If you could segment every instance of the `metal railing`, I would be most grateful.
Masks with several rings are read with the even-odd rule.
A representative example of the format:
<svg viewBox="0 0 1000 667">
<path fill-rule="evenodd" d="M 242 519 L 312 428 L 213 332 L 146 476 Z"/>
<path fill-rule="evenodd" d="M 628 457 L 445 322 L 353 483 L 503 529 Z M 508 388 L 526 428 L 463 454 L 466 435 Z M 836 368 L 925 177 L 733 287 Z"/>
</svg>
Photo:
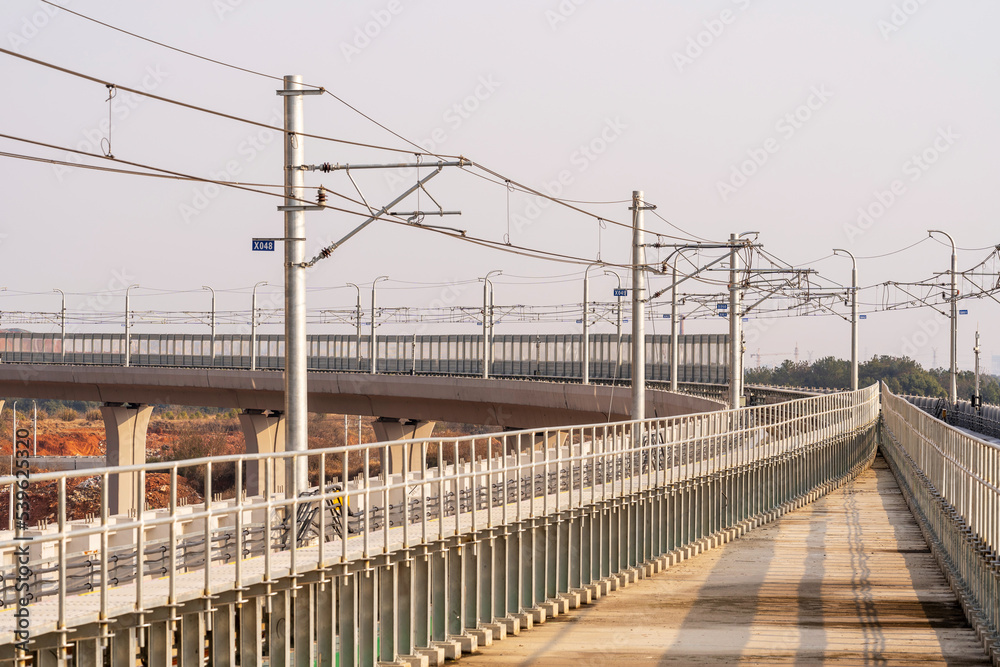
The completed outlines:
<svg viewBox="0 0 1000 667">
<path fill-rule="evenodd" d="M 940 419 L 953 426 L 972 431 L 993 438 L 1000 438 L 1000 406 L 984 404 L 977 410 L 970 401 L 960 400 L 953 404 L 944 398 L 938 398 L 918 396 L 902 396 L 909 402 L 915 405 L 936 418 Z"/>
<path fill-rule="evenodd" d="M 250 335 L 220 334 L 214 338 L 203 334 L 133 334 L 130 338 L 130 365 L 137 366 L 228 368 L 251 368 L 251 354 L 256 355 L 256 368 L 277 370 L 284 367 L 284 336 L 275 334 Z M 483 368 L 483 335 L 472 334 L 449 335 L 386 335 L 376 337 L 376 361 L 378 373 L 481 375 Z M 581 334 L 505 334 L 492 337 L 490 375 L 547 378 L 580 378 L 583 372 L 583 339 Z M 0 359 L 9 363 L 37 363 L 123 365 L 125 334 L 47 334 L 24 332 L 0 332 Z M 724 383 L 728 381 L 727 358 L 728 336 L 712 334 L 679 335 L 679 380 L 685 382 Z M 365 372 L 370 369 L 369 337 L 340 334 L 314 334 L 307 337 L 308 369 Z M 630 335 L 589 334 L 590 378 L 611 380 L 631 378 L 631 339 Z M 650 335 L 646 337 L 646 379 L 670 381 L 670 336 Z"/>
<path fill-rule="evenodd" d="M 439 643 L 464 642 L 512 623 L 530 623 L 531 615 L 557 612 L 565 601 L 656 567 L 665 558 L 704 543 L 707 538 L 747 528 L 824 493 L 870 464 L 879 409 L 877 389 L 872 388 L 735 410 L 663 419 L 293 452 L 234 456 L 98 470 L 102 491 L 101 516 L 90 523 L 70 521 L 67 481 L 81 473 L 65 472 L 34 475 L 29 483 L 54 482 L 58 489 L 58 513 L 52 528 L 30 534 L 23 526 L 0 542 L 0 554 L 24 548 L 35 554 L 56 554 L 54 561 L 41 558 L 12 574 L 29 576 L 41 593 L 0 614 L 0 661 L 12 657 L 18 614 L 25 614 L 34 647 L 91 656 L 107 641 L 108 650 L 134 659 L 139 644 L 159 650 L 179 632 L 182 646 L 205 646 L 205 624 L 212 624 L 210 651 L 231 650 L 238 634 L 241 650 L 262 655 L 262 609 L 270 664 L 279 664 L 293 642 L 304 661 L 348 665 L 393 660 Z M 168 508 L 131 517 L 110 517 L 107 489 L 112 474 L 138 474 L 137 489 L 145 489 L 145 476 L 155 471 L 170 474 Z M 242 498 L 243 470 L 263 460 L 265 484 L 308 456 L 314 487 L 302 497 Z M 236 479 L 235 499 L 179 508 L 178 477 L 192 466 L 204 466 L 205 498 L 212 498 L 213 471 L 230 466 Z M 393 447 L 404 449 L 400 474 L 377 474 L 369 454 L 377 451 L 386 462 Z M 92 561 L 86 595 L 74 595 L 82 578 L 70 566 L 84 557 Z M 89 540 L 94 546 L 85 554 L 74 546 Z M 0 477 L 1 490 L 17 479 Z"/>
<path fill-rule="evenodd" d="M 1000 660 L 1000 553 L 997 548 L 1000 534 L 1000 446 L 973 437 L 928 414 L 902 397 L 892 394 L 882 385 L 883 421 L 881 448 L 926 539 L 961 602 L 966 614 L 995 664 Z"/>
</svg>

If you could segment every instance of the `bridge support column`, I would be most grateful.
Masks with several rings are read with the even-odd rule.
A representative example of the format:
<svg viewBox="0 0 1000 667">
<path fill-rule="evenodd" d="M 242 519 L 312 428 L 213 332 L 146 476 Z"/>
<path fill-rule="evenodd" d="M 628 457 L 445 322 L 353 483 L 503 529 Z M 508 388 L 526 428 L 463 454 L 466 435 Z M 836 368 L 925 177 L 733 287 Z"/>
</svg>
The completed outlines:
<svg viewBox="0 0 1000 667">
<path fill-rule="evenodd" d="M 296 591 L 293 603 L 293 614 L 294 626 L 293 631 L 287 634 L 292 635 L 295 648 L 294 663 L 295 667 L 313 667 L 315 663 L 315 648 L 313 640 L 316 628 L 315 620 L 316 594 L 317 584 L 309 584 Z"/>
<path fill-rule="evenodd" d="M 133 667 L 136 661 L 138 646 L 136 628 L 123 628 L 115 631 L 111 639 L 112 650 L 111 653 L 111 667 Z"/>
<path fill-rule="evenodd" d="M 334 666 L 337 645 L 336 638 L 337 582 L 335 578 L 320 583 L 319 588 L 316 594 L 317 600 L 317 615 L 316 619 L 317 633 L 316 650 L 318 663 L 321 667 Z"/>
<path fill-rule="evenodd" d="M 206 627 L 205 618 L 202 611 L 181 615 L 181 635 L 179 661 L 180 667 L 202 667 L 204 663 L 204 649 L 206 633 Z"/>
<path fill-rule="evenodd" d="M 77 667 L 103 667 L 104 663 L 101 641 L 96 638 L 89 638 L 75 642 L 74 653 Z"/>
<path fill-rule="evenodd" d="M 224 604 L 219 606 L 213 611 L 212 626 L 211 663 L 213 667 L 236 667 L 236 639 L 234 606 L 230 604 Z"/>
<path fill-rule="evenodd" d="M 243 410 L 239 416 L 240 423 L 244 434 L 247 454 L 285 452 L 285 434 L 284 415 L 279 411 Z M 246 464 L 246 490 L 247 496 L 265 495 L 267 498 L 280 489 L 284 489 L 286 481 L 285 468 L 286 462 L 282 460 L 274 460 L 268 483 L 269 488 L 264 489 L 266 476 L 265 469 L 268 464 L 264 461 L 251 461 Z"/>
<path fill-rule="evenodd" d="M 274 593 L 271 602 L 271 608 L 268 620 L 268 634 L 269 664 L 274 667 L 292 667 L 291 656 L 291 644 L 290 640 L 293 634 L 291 599 L 289 590 L 281 590 Z"/>
<path fill-rule="evenodd" d="M 263 654 L 261 602 L 260 598 L 252 597 L 242 603 L 239 608 L 240 637 L 240 656 L 241 664 L 252 665 L 259 665 Z"/>
<path fill-rule="evenodd" d="M 395 443 L 388 446 L 388 461 L 382 461 L 382 470 L 387 474 L 403 473 L 405 461 L 406 471 L 420 470 L 422 465 L 421 449 L 404 441 L 422 439 L 431 437 L 436 422 L 383 417 L 379 417 L 372 424 L 377 441 Z"/>
<path fill-rule="evenodd" d="M 431 646 L 431 623 L 430 612 L 432 601 L 430 571 L 430 556 L 427 552 L 426 547 L 421 547 L 421 552 L 413 558 L 411 580 L 411 605 L 413 610 L 412 641 L 416 649 L 423 649 Z"/>
<path fill-rule="evenodd" d="M 353 667 L 357 664 L 357 656 L 359 641 L 358 618 L 358 588 L 357 583 L 358 573 L 338 577 L 337 602 L 338 606 L 337 611 L 340 631 L 339 632 L 340 659 L 339 664 L 343 667 Z"/>
<path fill-rule="evenodd" d="M 133 404 L 109 403 L 101 406 L 106 432 L 106 459 L 108 467 L 114 467 L 141 464 L 146 463 L 146 441 L 147 429 L 153 406 Z M 109 510 L 112 515 L 123 514 L 138 511 L 138 502 L 139 492 L 138 485 L 139 475 L 134 473 L 111 474 L 108 492 Z"/>
<path fill-rule="evenodd" d="M 172 667 L 173 663 L 174 635 L 170 621 L 154 621 L 149 625 L 147 639 L 148 667 Z"/>
</svg>

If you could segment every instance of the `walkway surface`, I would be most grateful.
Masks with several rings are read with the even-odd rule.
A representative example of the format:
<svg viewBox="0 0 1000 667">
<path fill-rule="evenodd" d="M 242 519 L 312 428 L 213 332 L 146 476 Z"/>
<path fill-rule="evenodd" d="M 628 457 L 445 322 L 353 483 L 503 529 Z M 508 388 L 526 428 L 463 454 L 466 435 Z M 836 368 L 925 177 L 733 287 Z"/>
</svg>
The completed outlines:
<svg viewBox="0 0 1000 667">
<path fill-rule="evenodd" d="M 792 664 L 803 665 L 986 665 L 990 664 L 924 541 L 884 460 L 879 457 L 872 468 L 838 491 L 771 524 L 610 596 L 462 659 L 461 665 L 571 665 L 575 667 L 614 665 Z"/>
</svg>

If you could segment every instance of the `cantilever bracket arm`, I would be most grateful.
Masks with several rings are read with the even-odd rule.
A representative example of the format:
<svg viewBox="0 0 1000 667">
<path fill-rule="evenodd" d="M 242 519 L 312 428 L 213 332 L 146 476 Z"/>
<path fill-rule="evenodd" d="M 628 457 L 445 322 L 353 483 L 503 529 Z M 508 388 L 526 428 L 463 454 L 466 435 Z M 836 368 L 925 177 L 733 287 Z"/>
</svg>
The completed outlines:
<svg viewBox="0 0 1000 667">
<path fill-rule="evenodd" d="M 402 201 L 416 190 L 421 189 L 426 182 L 441 172 L 444 165 L 440 165 L 425 177 L 409 188 L 392 201 L 384 206 L 375 214 L 369 217 L 338 241 L 322 249 L 314 258 L 303 264 L 303 268 L 312 267 L 319 261 L 328 257 L 338 248 L 373 222 L 386 214 L 389 209 Z"/>
</svg>

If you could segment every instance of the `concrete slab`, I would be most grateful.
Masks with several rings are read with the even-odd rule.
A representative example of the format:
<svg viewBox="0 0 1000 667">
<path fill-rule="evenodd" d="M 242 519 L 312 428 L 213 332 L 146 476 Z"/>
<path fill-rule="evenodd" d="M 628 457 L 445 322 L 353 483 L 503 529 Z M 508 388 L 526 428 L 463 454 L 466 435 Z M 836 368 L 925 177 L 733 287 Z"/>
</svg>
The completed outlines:
<svg viewBox="0 0 1000 667">
<path fill-rule="evenodd" d="M 430 667 L 430 661 L 428 655 L 416 654 L 418 655 L 400 656 L 398 661 L 409 667 Z"/>
<path fill-rule="evenodd" d="M 463 654 L 468 654 L 476 652 L 478 649 L 478 640 L 477 636 L 467 632 L 466 634 L 451 636 L 449 639 L 458 643 Z"/>
<path fill-rule="evenodd" d="M 554 618 L 560 614 L 560 606 L 554 601 L 549 600 L 539 604 L 538 607 L 544 611 L 546 618 Z"/>
<path fill-rule="evenodd" d="M 873 468 L 835 492 L 723 546 L 674 567 L 602 602 L 565 616 L 468 661 L 467 665 L 578 664 L 683 665 L 746 663 L 754 664 L 893 665 L 989 665 L 988 659 L 916 526 L 885 463 L 879 458 Z"/>
<path fill-rule="evenodd" d="M 498 619 L 497 624 L 503 626 L 507 635 L 515 636 L 520 634 L 521 630 L 521 621 L 520 617 L 511 615 L 505 618 Z"/>
<path fill-rule="evenodd" d="M 462 654 L 462 645 L 458 640 L 434 641 L 432 648 L 442 650 L 446 659 L 458 659 Z"/>
<path fill-rule="evenodd" d="M 493 623 L 486 623 L 482 624 L 482 627 L 490 632 L 492 636 L 492 641 L 501 641 L 505 639 L 507 634 L 506 625 L 500 622 Z"/>
<path fill-rule="evenodd" d="M 417 655 L 427 657 L 429 666 L 437 666 L 445 664 L 446 657 L 444 648 L 438 647 L 428 647 L 426 648 L 419 648 L 414 651 Z"/>
<path fill-rule="evenodd" d="M 537 607 L 529 610 L 530 617 L 533 624 L 544 624 L 546 621 L 546 610 L 540 607 Z"/>
<path fill-rule="evenodd" d="M 470 652 L 475 651 L 477 647 L 487 647 L 492 645 L 493 641 L 493 635 L 491 630 L 484 627 L 469 629 L 465 632 L 476 640 L 476 645 Z"/>
</svg>

